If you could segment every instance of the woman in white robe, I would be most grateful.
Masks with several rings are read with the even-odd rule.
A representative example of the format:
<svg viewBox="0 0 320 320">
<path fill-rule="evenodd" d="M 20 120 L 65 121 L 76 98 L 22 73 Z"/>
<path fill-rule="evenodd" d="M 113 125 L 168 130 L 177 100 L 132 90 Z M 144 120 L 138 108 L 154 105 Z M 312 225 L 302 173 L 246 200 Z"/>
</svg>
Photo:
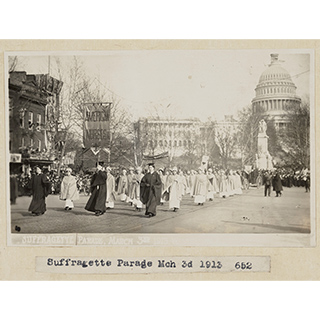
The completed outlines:
<svg viewBox="0 0 320 320">
<path fill-rule="evenodd" d="M 106 206 L 107 210 L 109 207 L 110 209 L 114 208 L 115 194 L 115 179 L 113 175 L 111 173 L 111 169 L 112 168 L 108 167 L 106 169 L 107 174 L 106 187 Z"/>
<path fill-rule="evenodd" d="M 66 174 L 63 179 L 61 185 L 60 201 L 61 200 L 65 200 L 65 210 L 71 210 L 75 207 L 73 201 L 75 201 L 79 199 L 79 193 L 77 189 L 77 186 L 75 177 L 71 175 L 72 170 L 71 168 L 67 168 L 65 172 L 66 172 Z"/>
<path fill-rule="evenodd" d="M 179 207 L 180 209 L 180 204 L 182 196 L 183 190 L 182 191 L 183 186 L 183 182 L 180 175 L 178 174 L 177 173 L 177 169 L 175 166 L 172 170 L 172 174 L 168 176 L 168 183 L 167 190 L 166 190 L 169 194 L 169 209 L 173 209 L 174 212 L 178 211 Z"/>
<path fill-rule="evenodd" d="M 208 179 L 202 168 L 199 168 L 198 173 L 195 178 L 194 191 L 193 193 L 195 198 L 194 201 L 196 203 L 199 205 L 203 205 L 205 203 L 207 194 L 208 186 Z"/>
<path fill-rule="evenodd" d="M 143 206 L 143 205 L 140 199 L 140 184 L 142 179 L 144 175 L 142 174 L 142 170 L 141 166 L 136 168 L 136 172 L 133 176 L 133 185 L 131 197 L 133 202 L 134 207 L 135 205 L 136 210 L 140 212 Z"/>
</svg>

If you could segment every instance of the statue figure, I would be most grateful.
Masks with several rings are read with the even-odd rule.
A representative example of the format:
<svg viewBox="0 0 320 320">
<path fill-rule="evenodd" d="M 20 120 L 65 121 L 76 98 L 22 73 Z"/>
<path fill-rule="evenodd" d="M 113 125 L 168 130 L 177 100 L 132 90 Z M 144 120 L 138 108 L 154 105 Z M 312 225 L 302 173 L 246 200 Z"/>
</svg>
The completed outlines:
<svg viewBox="0 0 320 320">
<path fill-rule="evenodd" d="M 266 135 L 267 125 L 264 119 L 263 119 L 259 121 L 259 133 L 264 133 L 262 134 Z"/>
</svg>

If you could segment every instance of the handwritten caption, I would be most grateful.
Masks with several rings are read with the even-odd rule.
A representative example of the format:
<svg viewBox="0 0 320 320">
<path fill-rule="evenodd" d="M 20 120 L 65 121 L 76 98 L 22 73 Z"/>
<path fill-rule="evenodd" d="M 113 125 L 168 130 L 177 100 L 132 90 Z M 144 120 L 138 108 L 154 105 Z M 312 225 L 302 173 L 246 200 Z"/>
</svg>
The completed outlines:
<svg viewBox="0 0 320 320">
<path fill-rule="evenodd" d="M 36 257 L 36 271 L 50 273 L 85 273 L 89 274 L 122 273 L 161 273 L 184 272 L 270 272 L 270 256 L 225 256 L 223 257 L 172 257 L 124 258 L 126 257 L 112 258 L 84 257 Z"/>
</svg>

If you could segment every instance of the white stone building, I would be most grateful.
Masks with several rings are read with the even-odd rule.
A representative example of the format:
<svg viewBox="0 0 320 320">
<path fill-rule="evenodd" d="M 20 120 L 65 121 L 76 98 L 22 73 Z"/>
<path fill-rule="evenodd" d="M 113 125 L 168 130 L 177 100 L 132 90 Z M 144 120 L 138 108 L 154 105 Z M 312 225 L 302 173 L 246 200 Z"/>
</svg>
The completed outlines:
<svg viewBox="0 0 320 320">
<path fill-rule="evenodd" d="M 269 118 L 273 118 L 274 120 L 276 129 L 280 129 L 286 126 L 288 121 L 286 118 L 286 106 L 294 104 L 301 104 L 301 99 L 296 94 L 296 87 L 288 71 L 283 68 L 278 58 L 278 54 L 271 54 L 271 62 L 266 70 L 261 74 L 258 85 L 255 87 L 256 95 L 252 102 L 253 111 L 256 112 L 259 108 L 262 108 L 265 115 Z"/>
</svg>

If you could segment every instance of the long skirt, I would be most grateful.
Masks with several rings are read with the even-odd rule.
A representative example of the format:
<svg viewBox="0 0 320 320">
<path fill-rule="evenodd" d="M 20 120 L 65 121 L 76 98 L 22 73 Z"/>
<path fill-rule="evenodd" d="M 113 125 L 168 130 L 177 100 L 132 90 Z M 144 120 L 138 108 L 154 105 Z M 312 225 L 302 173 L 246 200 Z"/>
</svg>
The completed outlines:
<svg viewBox="0 0 320 320">
<path fill-rule="evenodd" d="M 104 212 L 106 211 L 106 185 L 100 185 L 98 190 L 96 187 L 92 192 L 92 193 L 85 207 L 85 210 L 93 212 L 99 211 Z"/>
<path fill-rule="evenodd" d="M 146 204 L 146 213 L 153 213 L 151 214 L 156 215 L 156 211 L 157 203 L 156 198 L 151 192 L 148 200 Z"/>
<path fill-rule="evenodd" d="M 106 201 L 106 208 L 114 208 L 114 201 Z"/>
<path fill-rule="evenodd" d="M 175 198 L 174 199 L 170 199 L 169 202 L 169 209 L 176 208 L 178 208 L 179 210 L 180 206 L 180 200 L 179 200 Z"/>
<path fill-rule="evenodd" d="M 135 208 L 141 209 L 143 205 L 141 201 L 138 199 L 133 199 L 133 205 L 137 207 Z"/>
<path fill-rule="evenodd" d="M 68 199 L 66 199 L 65 203 L 65 207 L 72 208 L 74 208 L 74 204 L 72 200 Z"/>
<path fill-rule="evenodd" d="M 33 197 L 29 207 L 28 211 L 30 211 L 34 213 L 41 214 L 45 212 L 46 210 L 45 196 L 44 196 L 40 198 L 36 195 L 34 196 Z"/>
<path fill-rule="evenodd" d="M 206 198 L 209 199 L 214 199 L 214 192 L 212 191 L 208 191 L 207 196 Z"/>
<path fill-rule="evenodd" d="M 204 195 L 196 195 L 194 201 L 194 203 L 199 203 L 201 204 L 205 202 L 206 198 Z"/>
</svg>

